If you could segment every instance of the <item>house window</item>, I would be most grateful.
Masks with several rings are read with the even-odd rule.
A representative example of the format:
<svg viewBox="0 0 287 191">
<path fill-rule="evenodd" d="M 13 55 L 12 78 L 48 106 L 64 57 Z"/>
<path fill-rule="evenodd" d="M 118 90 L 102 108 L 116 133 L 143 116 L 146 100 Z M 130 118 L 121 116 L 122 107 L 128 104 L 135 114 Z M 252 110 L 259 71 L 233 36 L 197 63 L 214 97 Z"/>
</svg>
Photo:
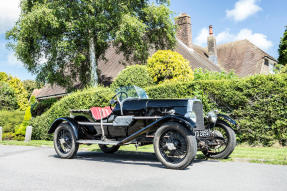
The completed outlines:
<svg viewBox="0 0 287 191">
<path fill-rule="evenodd" d="M 270 63 L 269 64 L 269 73 L 271 74 L 275 74 L 274 68 L 274 64 Z"/>
</svg>

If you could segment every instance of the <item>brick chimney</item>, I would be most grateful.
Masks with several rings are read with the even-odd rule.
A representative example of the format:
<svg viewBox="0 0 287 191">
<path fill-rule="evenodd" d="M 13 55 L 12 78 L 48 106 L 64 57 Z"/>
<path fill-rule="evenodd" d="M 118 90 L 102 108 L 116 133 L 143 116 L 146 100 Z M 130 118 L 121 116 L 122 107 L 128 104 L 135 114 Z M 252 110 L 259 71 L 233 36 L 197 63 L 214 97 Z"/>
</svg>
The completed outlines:
<svg viewBox="0 0 287 191">
<path fill-rule="evenodd" d="M 211 24 L 209 27 L 209 35 L 207 40 L 208 42 L 208 50 L 209 60 L 213 63 L 217 65 L 218 61 L 217 63 L 217 54 L 216 39 L 213 34 L 213 27 Z"/>
<path fill-rule="evenodd" d="M 192 38 L 191 21 L 191 17 L 185 13 L 182 13 L 181 15 L 175 18 L 175 22 L 177 26 L 176 35 L 176 37 L 180 40 L 186 45 L 190 48 L 192 48 Z"/>
</svg>

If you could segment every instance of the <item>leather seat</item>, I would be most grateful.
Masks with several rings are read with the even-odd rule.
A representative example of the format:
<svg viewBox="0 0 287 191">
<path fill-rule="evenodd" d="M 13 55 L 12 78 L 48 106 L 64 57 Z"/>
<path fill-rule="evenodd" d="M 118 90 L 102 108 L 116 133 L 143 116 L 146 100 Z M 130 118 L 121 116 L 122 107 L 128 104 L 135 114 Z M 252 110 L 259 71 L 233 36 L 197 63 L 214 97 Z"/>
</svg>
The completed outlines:
<svg viewBox="0 0 287 191">
<path fill-rule="evenodd" d="M 112 111 L 110 107 L 108 106 L 104 107 L 92 107 L 90 110 L 94 119 L 97 120 L 105 119 L 105 118 L 109 117 L 112 113 Z"/>
</svg>

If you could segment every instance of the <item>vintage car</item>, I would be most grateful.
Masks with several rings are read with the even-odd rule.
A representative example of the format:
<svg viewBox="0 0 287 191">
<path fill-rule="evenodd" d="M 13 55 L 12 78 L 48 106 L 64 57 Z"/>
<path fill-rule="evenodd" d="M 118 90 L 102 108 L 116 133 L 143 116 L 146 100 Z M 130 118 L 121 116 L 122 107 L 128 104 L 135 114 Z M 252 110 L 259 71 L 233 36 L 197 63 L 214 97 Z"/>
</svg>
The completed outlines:
<svg viewBox="0 0 287 191">
<path fill-rule="evenodd" d="M 101 150 L 106 153 L 115 153 L 122 145 L 133 144 L 140 146 L 153 144 L 155 153 L 159 161 L 168 168 L 175 169 L 184 169 L 189 165 L 195 157 L 199 148 L 207 157 L 216 158 L 225 158 L 229 156 L 233 150 L 236 144 L 236 139 L 235 134 L 232 128 L 236 126 L 236 122 L 227 116 L 213 112 L 204 117 L 203 108 L 201 101 L 197 99 L 149 99 L 145 91 L 139 87 L 133 86 L 128 87 L 122 87 L 117 90 L 115 95 L 110 102 L 110 106 L 104 107 L 94 107 L 87 110 L 72 110 L 69 117 L 58 118 L 51 126 L 48 133 L 54 133 L 54 147 L 56 152 L 60 158 L 73 158 L 76 154 L 78 150 L 79 144 L 98 144 Z"/>
</svg>

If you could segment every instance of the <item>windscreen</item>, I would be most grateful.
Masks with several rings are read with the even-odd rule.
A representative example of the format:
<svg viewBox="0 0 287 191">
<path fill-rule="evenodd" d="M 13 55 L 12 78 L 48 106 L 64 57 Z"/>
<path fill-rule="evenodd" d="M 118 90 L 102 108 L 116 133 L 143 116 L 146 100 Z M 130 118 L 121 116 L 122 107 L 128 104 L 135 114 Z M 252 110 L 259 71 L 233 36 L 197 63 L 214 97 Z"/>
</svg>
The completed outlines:
<svg viewBox="0 0 287 191">
<path fill-rule="evenodd" d="M 121 101 L 128 98 L 133 98 L 148 99 L 148 97 L 144 89 L 141 88 L 136 86 L 123 86 L 125 87 L 121 87 L 116 90 L 116 92 L 120 101 Z"/>
</svg>

